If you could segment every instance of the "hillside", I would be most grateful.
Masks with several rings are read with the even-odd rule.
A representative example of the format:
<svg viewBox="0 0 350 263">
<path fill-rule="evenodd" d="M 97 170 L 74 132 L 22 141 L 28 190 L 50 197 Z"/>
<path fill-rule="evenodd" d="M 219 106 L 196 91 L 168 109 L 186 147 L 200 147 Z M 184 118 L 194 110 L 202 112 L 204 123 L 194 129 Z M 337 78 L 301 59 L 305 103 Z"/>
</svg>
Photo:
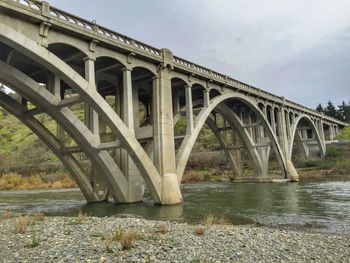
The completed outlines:
<svg viewBox="0 0 350 263">
<path fill-rule="evenodd" d="M 58 174 L 57 178 L 63 180 L 62 174 L 65 174 L 65 170 L 59 161 L 36 136 L 25 126 L 12 115 L 7 113 L 4 109 L 0 108 L 0 176 L 10 173 L 20 174 L 25 177 L 39 175 L 42 180 L 46 175 L 50 175 L 50 182 L 53 182 L 52 174 Z M 220 150 L 220 146 L 211 130 L 205 127 L 201 132 L 194 148 L 193 153 L 189 161 L 185 177 L 185 181 L 199 181 L 229 179 L 233 176 L 227 161 L 224 155 Z M 296 166 L 300 171 L 301 177 L 332 173 L 343 174 L 349 174 L 350 167 L 349 163 L 350 155 L 350 145 L 332 145 L 327 147 L 327 157 L 323 160 L 302 160 L 295 162 Z M 42 114 L 35 116 L 47 127 L 54 132 L 55 124 L 46 114 Z M 183 134 L 185 130 L 185 120 L 180 120 L 176 127 L 175 134 Z M 350 140 L 350 127 L 346 127 L 338 138 L 342 140 Z M 75 110 L 81 118 L 82 114 L 81 108 L 76 108 Z M 249 162 L 245 162 L 245 170 L 252 171 L 249 166 Z M 276 168 L 272 162 L 272 169 Z"/>
</svg>

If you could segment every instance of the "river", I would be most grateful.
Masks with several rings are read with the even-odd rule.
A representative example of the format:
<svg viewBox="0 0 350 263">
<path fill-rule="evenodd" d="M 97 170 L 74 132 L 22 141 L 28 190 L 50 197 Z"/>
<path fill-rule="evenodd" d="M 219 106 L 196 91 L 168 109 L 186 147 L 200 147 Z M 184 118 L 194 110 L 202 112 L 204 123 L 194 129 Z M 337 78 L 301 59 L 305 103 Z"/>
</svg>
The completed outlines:
<svg viewBox="0 0 350 263">
<path fill-rule="evenodd" d="M 46 190 L 32 190 L 0 191 L 0 210 L 11 210 L 16 214 L 30 214 L 38 212 L 42 212 L 48 215 L 60 215 L 69 216 L 76 215 L 80 210 L 89 215 L 98 216 L 110 216 L 116 214 L 136 214 L 148 219 L 171 220 L 193 223 L 198 223 L 206 214 L 211 213 L 217 216 L 223 216 L 234 224 L 247 224 L 252 223 L 311 231 L 333 233 L 350 233 L 350 181 L 339 182 L 333 181 L 320 182 L 280 183 L 207 183 L 185 184 L 181 186 L 185 202 L 181 205 L 173 206 L 158 206 L 153 204 L 149 196 L 146 196 L 144 202 L 128 205 L 117 205 L 112 202 L 93 204 L 87 204 L 78 189 Z"/>
</svg>

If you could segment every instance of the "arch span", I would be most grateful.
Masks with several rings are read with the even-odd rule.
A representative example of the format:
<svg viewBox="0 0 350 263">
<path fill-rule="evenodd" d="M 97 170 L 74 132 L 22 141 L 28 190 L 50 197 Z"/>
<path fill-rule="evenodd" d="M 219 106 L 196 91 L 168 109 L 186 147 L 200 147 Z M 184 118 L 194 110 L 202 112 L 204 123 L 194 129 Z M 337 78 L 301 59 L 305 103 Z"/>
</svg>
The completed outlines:
<svg viewBox="0 0 350 263">
<path fill-rule="evenodd" d="M 182 176 L 184 171 L 191 152 L 195 142 L 206 120 L 214 109 L 220 104 L 225 101 L 232 99 L 236 99 L 242 102 L 252 110 L 258 117 L 266 131 L 268 136 L 275 151 L 282 170 L 286 173 L 287 168 L 285 159 L 276 137 L 272 130 L 270 125 L 261 111 L 250 99 L 245 96 L 238 93 L 233 92 L 231 93 L 227 93 L 220 96 L 214 98 L 207 107 L 205 107 L 201 110 L 196 119 L 194 131 L 191 134 L 186 136 L 183 141 L 176 156 L 177 163 L 177 167 L 178 181 L 181 182 Z M 235 119 L 231 118 L 231 122 L 235 125 L 237 125 L 240 123 Z"/>
<path fill-rule="evenodd" d="M 78 74 L 70 67 L 60 59 L 46 49 L 40 46 L 34 41 L 6 25 L 0 24 L 0 41 L 1 41 L 37 62 L 49 71 L 58 75 L 80 95 L 84 101 L 88 103 L 100 116 L 120 141 L 122 145 L 128 152 L 143 176 L 151 193 L 152 197 L 156 203 L 161 203 L 161 191 L 162 179 L 159 174 L 153 163 L 132 133 L 126 126 L 120 118 L 102 97 L 98 94 L 93 85 L 89 83 Z M 106 164 L 114 162 L 106 151 L 97 152 L 92 146 L 91 152 L 100 162 L 103 155 L 106 160 Z M 57 99 L 50 97 L 49 91 L 47 92 L 50 99 L 45 98 L 45 102 L 49 108 L 60 103 Z M 43 95 L 45 91 L 32 82 L 35 88 L 35 94 Z M 13 75 L 13 68 L 8 68 L 8 73 Z M 117 179 L 115 181 L 115 187 L 119 188 Z M 20 83 L 30 89 L 34 90 L 24 83 Z M 21 80 L 13 79 L 15 83 Z M 65 112 L 63 108 L 59 112 Z M 2 64 L 1 69 L 4 69 Z M 72 119 L 68 121 L 71 123 Z"/>
<path fill-rule="evenodd" d="M 326 149 L 323 140 L 321 140 L 321 137 L 318 130 L 315 125 L 311 118 L 305 115 L 299 115 L 295 120 L 295 122 L 292 127 L 291 130 L 291 138 L 289 150 L 289 154 L 290 158 L 292 157 L 293 147 L 296 134 L 298 125 L 299 125 L 302 120 L 306 121 L 307 123 L 310 127 L 315 135 L 315 138 L 318 146 L 320 150 L 320 153 L 321 157 L 324 157 L 326 153 Z"/>
<path fill-rule="evenodd" d="M 71 175 L 81 190 L 85 198 L 89 202 L 94 202 L 104 200 L 108 197 L 108 192 L 103 195 L 104 196 L 99 196 L 93 189 L 88 177 L 83 170 L 80 165 L 70 152 L 66 152 L 62 155 L 60 141 L 45 127 L 34 117 L 30 114 L 26 108 L 8 95 L 0 91 L 0 106 L 13 115 L 25 125 L 41 139 L 45 144 L 57 157 L 62 163 Z"/>
</svg>

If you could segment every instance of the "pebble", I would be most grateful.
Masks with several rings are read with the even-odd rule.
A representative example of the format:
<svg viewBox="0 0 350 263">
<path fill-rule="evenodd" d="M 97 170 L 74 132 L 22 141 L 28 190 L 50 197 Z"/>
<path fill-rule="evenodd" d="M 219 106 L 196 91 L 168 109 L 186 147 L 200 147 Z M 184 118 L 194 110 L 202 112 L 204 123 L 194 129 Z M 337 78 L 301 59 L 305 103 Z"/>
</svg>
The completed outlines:
<svg viewBox="0 0 350 263">
<path fill-rule="evenodd" d="M 97 262 L 101 263 L 118 262 L 152 262 L 156 263 L 167 262 L 201 262 L 205 263 L 250 262 L 350 262 L 350 241 L 349 234 L 332 234 L 304 232 L 253 225 L 235 226 L 227 226 L 217 225 L 206 227 L 203 235 L 199 236 L 195 234 L 196 225 L 175 222 L 153 221 L 132 217 L 119 217 L 88 217 L 80 224 L 72 224 L 72 217 L 47 217 L 41 222 L 33 222 L 29 225 L 26 234 L 17 234 L 13 233 L 15 219 L 0 219 L 0 257 L 2 262 Z M 130 250 L 123 250 L 120 241 L 112 239 L 112 233 L 118 228 L 124 231 L 133 231 L 137 237 Z M 39 237 L 39 245 L 31 246 L 34 234 Z M 159 233 L 159 228 L 168 229 L 163 233 Z"/>
</svg>

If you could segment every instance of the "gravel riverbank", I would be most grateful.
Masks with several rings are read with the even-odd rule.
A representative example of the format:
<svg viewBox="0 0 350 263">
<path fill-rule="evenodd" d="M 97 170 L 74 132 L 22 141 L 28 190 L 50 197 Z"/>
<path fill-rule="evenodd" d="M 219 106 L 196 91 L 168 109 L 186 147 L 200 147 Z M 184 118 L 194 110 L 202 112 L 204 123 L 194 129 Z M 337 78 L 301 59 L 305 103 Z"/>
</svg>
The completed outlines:
<svg viewBox="0 0 350 263">
<path fill-rule="evenodd" d="M 136 218 L 119 218 L 109 217 L 101 218 L 80 216 L 82 217 L 61 217 L 29 218 L 29 224 L 25 233 L 15 233 L 15 226 L 19 226 L 18 218 L 0 219 L 0 262 L 182 262 L 291 262 L 350 262 L 350 239 L 348 235 L 333 235 L 301 232 L 247 225 L 243 226 L 221 225 L 206 226 L 192 225 L 172 222 L 152 221 Z M 130 239 L 134 239 L 131 248 L 127 249 Z"/>
</svg>

